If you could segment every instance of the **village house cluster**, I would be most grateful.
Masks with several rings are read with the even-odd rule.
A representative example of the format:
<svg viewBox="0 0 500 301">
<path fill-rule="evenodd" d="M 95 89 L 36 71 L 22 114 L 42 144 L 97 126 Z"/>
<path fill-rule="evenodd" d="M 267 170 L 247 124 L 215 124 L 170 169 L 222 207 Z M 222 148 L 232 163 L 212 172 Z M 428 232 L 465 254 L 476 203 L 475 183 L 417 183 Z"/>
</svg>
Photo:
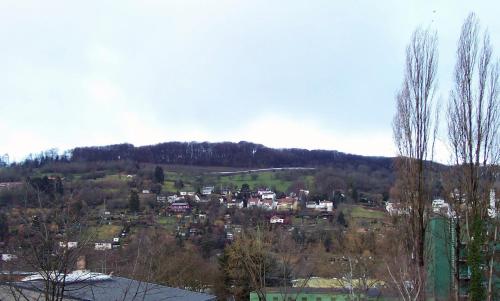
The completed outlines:
<svg viewBox="0 0 500 301">
<path fill-rule="evenodd" d="M 301 209 L 317 212 L 333 212 L 334 206 L 333 201 L 323 200 L 317 202 L 313 201 L 306 201 L 309 191 L 305 190 L 301 190 L 298 196 L 295 192 L 288 195 L 283 194 L 278 196 L 277 193 L 269 189 L 260 189 L 256 191 L 240 192 L 242 191 L 231 191 L 227 189 L 222 190 L 221 194 L 217 195 L 213 193 L 214 187 L 203 187 L 200 194 L 188 191 L 182 191 L 177 194 L 167 196 L 157 195 L 157 201 L 167 203 L 165 211 L 172 214 L 185 213 L 191 210 L 190 202 L 201 203 L 206 203 L 216 198 L 220 204 L 227 208 L 234 208 L 238 209 L 249 208 L 260 208 L 266 211 L 280 213 L 295 212 Z"/>
<path fill-rule="evenodd" d="M 207 217 L 206 211 L 197 209 L 210 202 L 213 202 L 226 209 L 228 213 L 222 219 L 226 239 L 230 241 L 241 232 L 242 226 L 234 221 L 232 214 L 245 209 L 261 209 L 266 217 L 265 221 L 271 225 L 290 225 L 291 216 L 299 214 L 303 217 L 334 216 L 334 203 L 328 200 L 310 201 L 308 197 L 309 191 L 303 190 L 285 195 L 268 188 L 258 189 L 254 191 L 231 190 L 226 188 L 220 189 L 220 193 L 215 193 L 214 186 L 207 186 L 200 189 L 198 193 L 191 191 L 180 191 L 176 194 L 168 195 L 156 195 L 156 201 L 161 204 L 160 215 L 167 216 L 176 216 L 178 221 L 176 228 L 176 235 L 181 238 L 187 238 L 203 233 L 201 228 Z"/>
</svg>

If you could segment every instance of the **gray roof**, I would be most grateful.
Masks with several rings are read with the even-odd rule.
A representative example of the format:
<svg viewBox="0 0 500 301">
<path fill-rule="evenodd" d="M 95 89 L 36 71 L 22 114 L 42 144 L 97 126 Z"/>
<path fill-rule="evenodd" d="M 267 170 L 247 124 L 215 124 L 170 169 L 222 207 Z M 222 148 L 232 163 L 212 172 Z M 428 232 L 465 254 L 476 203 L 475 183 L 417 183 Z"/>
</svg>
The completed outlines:
<svg viewBox="0 0 500 301">
<path fill-rule="evenodd" d="M 199 293 L 181 289 L 173 288 L 161 285 L 138 281 L 126 278 L 113 276 L 111 280 L 96 281 L 75 283 L 66 284 L 65 289 L 65 296 L 67 300 L 104 301 L 131 301 L 135 300 L 148 301 L 158 301 L 162 300 L 177 301 L 209 301 L 216 300 L 215 296 L 203 293 Z M 17 283 L 18 288 L 26 289 L 39 292 L 44 283 L 38 281 Z"/>
</svg>

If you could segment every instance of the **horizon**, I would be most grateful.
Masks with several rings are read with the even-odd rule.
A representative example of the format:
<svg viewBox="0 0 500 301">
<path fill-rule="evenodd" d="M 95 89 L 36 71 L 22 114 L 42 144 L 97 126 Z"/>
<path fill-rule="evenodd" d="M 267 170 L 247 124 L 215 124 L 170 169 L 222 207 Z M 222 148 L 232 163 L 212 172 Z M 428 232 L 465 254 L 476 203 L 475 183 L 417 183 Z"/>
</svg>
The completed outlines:
<svg viewBox="0 0 500 301">
<path fill-rule="evenodd" d="M 75 149 L 82 148 L 95 148 L 111 146 L 122 145 L 130 145 L 136 148 L 147 146 L 153 146 L 162 144 L 177 143 L 194 143 L 198 144 L 207 143 L 211 144 L 228 143 L 238 144 L 241 143 L 247 143 L 261 146 L 265 148 L 268 148 L 276 150 L 290 150 L 294 149 L 312 151 L 317 151 L 338 152 L 343 154 L 363 157 L 374 158 L 394 159 L 397 156 L 387 156 L 367 155 L 345 152 L 340 151 L 332 149 L 328 149 L 316 148 L 312 149 L 293 147 L 286 147 L 282 148 L 276 147 L 270 147 L 266 145 L 249 141 L 242 140 L 237 142 L 227 141 L 166 141 L 153 144 L 137 145 L 127 142 L 113 144 L 103 145 L 93 145 L 77 146 L 69 149 L 61 150 L 56 148 L 48 149 L 38 152 L 29 154 L 22 159 L 16 161 L 12 160 L 6 163 L 19 163 L 37 156 L 42 154 L 47 151 L 54 151 L 60 156 L 65 155 L 66 152 L 70 152 Z M 450 165 L 447 163 L 440 162 L 430 158 L 426 161 L 444 165 Z M 0 154 L 0 162 L 2 158 Z M 299 168 L 302 166 L 296 166 Z"/>
<path fill-rule="evenodd" d="M 395 95 L 402 82 L 404 66 L 404 53 L 412 32 L 419 26 L 437 31 L 440 57 L 438 71 L 439 87 L 435 99 L 445 106 L 452 81 L 456 44 L 464 18 L 473 10 L 479 18 L 483 29 L 488 29 L 494 49 L 500 46 L 500 23 L 490 2 L 440 1 L 429 3 L 414 1 L 403 3 L 390 1 L 345 3 L 322 1 L 307 4 L 297 1 L 283 3 L 212 1 L 201 3 L 192 1 L 152 2 L 111 2 L 104 4 L 94 1 L 77 4 L 58 1 L 48 3 L 5 1 L 0 4 L 0 33 L 6 46 L 1 49 L 0 63 L 5 67 L 0 80 L 0 96 L 4 110 L 0 110 L 0 130 L 3 134 L 0 154 L 8 153 L 12 161 L 21 161 L 28 155 L 51 149 L 68 150 L 76 147 L 118 144 L 127 141 L 137 146 L 161 143 L 165 141 L 250 141 L 273 148 L 323 149 L 368 156 L 396 157 L 392 133 L 392 120 L 395 109 Z M 449 160 L 442 114 L 434 161 L 445 163 Z"/>
</svg>

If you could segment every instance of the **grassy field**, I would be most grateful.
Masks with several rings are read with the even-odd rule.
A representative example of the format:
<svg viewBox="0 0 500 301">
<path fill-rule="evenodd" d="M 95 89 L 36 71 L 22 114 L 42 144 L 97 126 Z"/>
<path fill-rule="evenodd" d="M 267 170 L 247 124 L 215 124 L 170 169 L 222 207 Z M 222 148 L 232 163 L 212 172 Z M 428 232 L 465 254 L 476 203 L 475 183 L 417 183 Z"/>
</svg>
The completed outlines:
<svg viewBox="0 0 500 301">
<path fill-rule="evenodd" d="M 284 176 L 284 173 L 279 171 L 264 171 L 260 172 L 256 172 L 231 175 L 217 176 L 217 185 L 228 186 L 236 186 L 241 187 L 242 184 L 248 184 L 251 189 L 258 188 L 274 188 L 278 191 L 286 192 L 292 185 L 296 181 L 301 181 L 310 189 L 314 182 L 314 176 L 310 175 L 306 175 L 299 173 L 288 173 L 288 176 Z"/>
<path fill-rule="evenodd" d="M 300 180 L 310 189 L 314 182 L 314 176 L 300 173 L 292 173 L 288 172 L 287 176 L 284 176 L 284 172 L 276 171 L 263 171 L 247 173 L 222 175 L 216 175 L 209 173 L 193 173 L 193 171 L 187 172 L 165 171 L 165 181 L 162 190 L 165 191 L 174 192 L 180 189 L 175 188 L 174 184 L 176 180 L 182 180 L 185 186 L 179 190 L 190 191 L 195 191 L 195 188 L 200 186 L 233 187 L 237 186 L 239 189 L 244 184 L 248 184 L 251 189 L 258 188 L 274 188 L 278 191 L 286 192 L 292 185 L 295 180 Z"/>
<path fill-rule="evenodd" d="M 109 174 L 102 178 L 102 180 L 113 180 L 126 181 L 131 179 L 129 177 L 128 179 L 126 175 L 118 174 Z"/>
<path fill-rule="evenodd" d="M 89 230 L 91 234 L 96 236 L 96 240 L 111 240 L 119 235 L 122 228 L 121 226 L 115 225 L 100 225 L 102 226 L 90 227 Z"/>
<path fill-rule="evenodd" d="M 165 180 L 162 187 L 162 191 L 167 191 L 174 192 L 178 190 L 174 187 L 174 183 L 176 183 L 172 180 Z"/>
<path fill-rule="evenodd" d="M 171 217 L 158 217 L 156 221 L 156 222 L 167 230 L 170 231 L 174 231 L 177 224 L 177 218 L 173 216 L 169 216 Z"/>
<path fill-rule="evenodd" d="M 359 206 L 352 206 L 350 212 L 351 218 L 373 219 L 382 219 L 386 216 L 384 212 L 376 210 L 367 209 L 363 207 Z"/>
<path fill-rule="evenodd" d="M 245 183 L 251 187 L 249 188 L 266 187 L 273 187 L 279 191 L 286 191 L 291 185 L 293 181 L 288 181 L 279 179 L 275 176 L 275 172 L 268 171 L 262 172 L 247 174 L 241 174 L 224 176 L 220 176 L 219 179 L 218 185 L 228 186 L 229 185 L 241 187 Z"/>
<path fill-rule="evenodd" d="M 306 189 L 311 189 L 314 184 L 314 172 L 294 171 L 258 171 L 248 172 L 244 171 L 234 174 L 215 174 L 214 171 L 236 171 L 233 169 L 214 169 L 206 167 L 188 167 L 172 169 L 169 167 L 164 167 L 165 180 L 162 189 L 163 192 L 192 191 L 196 192 L 197 188 L 205 186 L 212 186 L 224 188 L 236 187 L 240 188 L 244 184 L 248 184 L 251 189 L 268 188 L 283 192 L 287 192 L 296 180 L 304 183 Z M 110 185 L 115 189 L 131 180 L 126 174 L 106 171 L 101 171 L 97 173 L 95 178 L 89 177 L 95 173 L 85 173 L 72 175 L 72 179 L 79 179 L 90 181 L 95 181 L 95 183 Z M 176 188 L 174 184 L 177 180 L 181 180 L 185 186 L 180 189 Z"/>
</svg>

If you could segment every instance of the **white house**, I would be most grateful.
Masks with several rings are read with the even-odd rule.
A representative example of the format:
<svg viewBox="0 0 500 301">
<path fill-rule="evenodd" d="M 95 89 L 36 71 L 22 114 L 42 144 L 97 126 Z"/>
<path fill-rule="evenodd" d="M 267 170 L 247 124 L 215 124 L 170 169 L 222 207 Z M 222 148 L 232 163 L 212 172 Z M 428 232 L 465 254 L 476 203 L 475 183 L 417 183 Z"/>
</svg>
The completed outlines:
<svg viewBox="0 0 500 301">
<path fill-rule="evenodd" d="M 172 195 L 167 197 L 167 201 L 170 203 L 173 203 L 179 201 L 183 201 L 185 200 L 184 197 L 179 197 L 176 195 Z"/>
<path fill-rule="evenodd" d="M 401 204 L 397 204 L 392 202 L 387 202 L 385 208 L 386 206 L 386 210 L 391 216 L 394 215 L 401 215 L 407 212 Z"/>
<path fill-rule="evenodd" d="M 259 207 L 264 209 L 267 210 L 273 210 L 277 208 L 277 202 L 273 199 L 265 199 L 260 203 Z"/>
<path fill-rule="evenodd" d="M 95 245 L 94 249 L 99 251 L 110 250 L 112 249 L 112 244 L 108 242 L 97 242 L 99 243 L 95 243 Z"/>
<path fill-rule="evenodd" d="M 225 204 L 226 208 L 239 208 L 239 209 L 243 208 L 243 201 L 239 201 L 235 199 L 234 199 L 230 201 L 229 201 Z"/>
<path fill-rule="evenodd" d="M 252 197 L 248 199 L 247 203 L 247 207 L 249 207 L 260 206 L 261 204 L 261 200 L 258 198 Z"/>
<path fill-rule="evenodd" d="M 66 242 L 61 242 L 63 241 L 59 242 L 59 246 L 63 248 L 65 248 L 72 249 L 77 247 L 78 246 L 78 242 L 74 241 Z"/>
<path fill-rule="evenodd" d="M 206 186 L 208 187 L 203 187 L 201 193 L 204 195 L 208 195 L 212 194 L 212 193 L 214 190 L 214 186 Z"/>
<path fill-rule="evenodd" d="M 17 256 L 13 254 L 1 254 L 1 260 L 6 262 L 17 259 Z"/>
<path fill-rule="evenodd" d="M 392 202 L 386 202 L 385 207 L 387 212 L 391 215 L 395 214 L 397 212 L 393 211 L 395 210 L 394 205 Z"/>
<path fill-rule="evenodd" d="M 307 202 L 306 204 L 306 208 L 309 209 L 316 209 L 316 203 L 314 202 Z"/>
<path fill-rule="evenodd" d="M 261 194 L 261 199 L 264 200 L 275 200 L 276 196 L 277 195 L 273 192 L 266 192 Z"/>
<path fill-rule="evenodd" d="M 453 215 L 450 205 L 443 200 L 441 199 L 437 199 L 432 201 L 432 207 L 433 213 L 441 214 L 445 215 L 449 217 L 452 217 Z"/>
<path fill-rule="evenodd" d="M 333 211 L 333 202 L 329 201 L 320 201 L 316 208 L 316 210 L 325 211 L 329 212 Z"/>
<path fill-rule="evenodd" d="M 257 192 L 259 196 L 263 196 L 261 195 L 266 194 L 272 193 L 274 192 L 267 189 L 263 190 L 261 189 L 260 188 Z"/>
<path fill-rule="evenodd" d="M 333 202 L 324 200 L 325 201 L 320 201 L 319 203 L 313 202 L 307 202 L 306 204 L 306 208 L 315 210 L 320 211 L 325 211 L 329 212 L 333 211 Z"/>
<path fill-rule="evenodd" d="M 488 214 L 490 218 L 494 218 L 497 216 L 498 212 L 496 206 L 497 199 L 496 196 L 495 191 L 496 190 L 492 189 L 490 191 L 490 207 L 488 210 Z"/>
<path fill-rule="evenodd" d="M 284 223 L 284 219 L 278 216 L 272 216 L 270 219 L 270 223 L 272 224 L 276 224 L 278 223 L 282 224 Z"/>
</svg>

